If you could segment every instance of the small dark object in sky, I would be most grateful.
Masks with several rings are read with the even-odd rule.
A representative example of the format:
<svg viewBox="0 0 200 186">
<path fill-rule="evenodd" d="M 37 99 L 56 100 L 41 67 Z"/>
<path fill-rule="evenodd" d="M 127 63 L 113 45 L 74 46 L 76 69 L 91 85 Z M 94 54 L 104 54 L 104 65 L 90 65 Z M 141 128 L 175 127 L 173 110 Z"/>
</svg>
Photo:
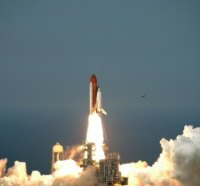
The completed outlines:
<svg viewBox="0 0 200 186">
<path fill-rule="evenodd" d="M 141 98 L 145 98 L 146 96 L 146 94 L 145 94 L 141 96 Z"/>
</svg>

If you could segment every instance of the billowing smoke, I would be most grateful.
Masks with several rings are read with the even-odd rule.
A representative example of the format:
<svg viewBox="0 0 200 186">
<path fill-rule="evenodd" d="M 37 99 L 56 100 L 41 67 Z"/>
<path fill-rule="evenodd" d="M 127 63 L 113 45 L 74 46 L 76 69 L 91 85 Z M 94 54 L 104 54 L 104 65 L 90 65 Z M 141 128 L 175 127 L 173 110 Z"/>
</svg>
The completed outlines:
<svg viewBox="0 0 200 186">
<path fill-rule="evenodd" d="M 15 161 L 14 166 L 8 169 L 6 174 L 4 177 L 0 178 L 0 185 L 3 186 L 79 186 L 84 186 L 93 185 L 97 184 L 96 173 L 94 168 L 90 167 L 83 172 L 82 169 L 77 164 L 74 160 L 65 160 L 63 161 L 59 161 L 55 163 L 55 172 L 51 175 L 41 175 L 39 171 L 34 171 L 30 174 L 32 175 L 27 175 L 26 166 L 25 162 L 21 162 Z M 1 165 L 5 164 L 3 163 L 5 162 L 1 161 Z"/>
<path fill-rule="evenodd" d="M 3 175 L 4 176 L 6 169 L 6 167 L 7 159 L 1 159 L 0 162 L 0 179 Z"/>
<path fill-rule="evenodd" d="M 87 168 L 84 172 L 80 171 L 80 167 L 78 166 L 75 168 L 82 174 L 77 175 L 77 172 L 74 176 L 74 174 L 68 174 L 64 176 L 56 175 L 56 171 L 54 175 L 55 177 L 55 178 L 52 185 L 55 186 L 91 186 L 96 185 L 98 184 L 96 176 L 96 171 L 94 167 L 91 167 Z"/>
<path fill-rule="evenodd" d="M 67 147 L 65 153 L 64 152 L 65 156 L 64 154 L 65 159 L 72 159 L 79 163 L 80 163 L 83 158 L 84 154 L 83 153 L 83 146 L 81 145 L 77 145 L 73 146 Z"/>
<path fill-rule="evenodd" d="M 191 126 L 185 126 L 184 130 L 182 135 L 177 136 L 176 140 L 172 140 L 161 139 L 160 143 L 162 148 L 162 151 L 158 159 L 152 166 L 148 166 L 147 162 L 140 162 L 121 165 L 121 171 L 123 175 L 129 177 L 129 185 L 134 186 L 200 186 L 200 128 L 194 128 Z"/>
<path fill-rule="evenodd" d="M 128 176 L 130 186 L 200 186 L 200 128 L 194 128 L 191 126 L 185 126 L 184 130 L 182 135 L 177 136 L 175 140 L 171 140 L 161 139 L 160 143 L 162 148 L 162 151 L 157 161 L 150 167 L 145 161 L 140 161 L 136 163 L 122 164 L 120 167 L 123 176 Z M 25 163 L 16 161 L 14 166 L 5 171 L 7 160 L 3 158 L 0 162 L 0 185 L 3 186 L 83 186 L 98 185 L 96 177 L 96 173 L 93 167 L 90 167 L 84 171 L 83 171 L 75 161 L 71 159 L 70 160 L 60 161 L 55 164 L 55 172 L 51 175 L 42 175 L 37 171 L 33 171 L 31 175 L 27 175 Z"/>
</svg>

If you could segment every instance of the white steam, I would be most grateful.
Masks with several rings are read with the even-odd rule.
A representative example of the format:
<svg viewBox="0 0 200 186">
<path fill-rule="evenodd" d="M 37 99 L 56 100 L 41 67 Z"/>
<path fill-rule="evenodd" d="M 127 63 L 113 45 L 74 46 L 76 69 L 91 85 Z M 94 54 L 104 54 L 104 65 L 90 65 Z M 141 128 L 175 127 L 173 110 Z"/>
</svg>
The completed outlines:
<svg viewBox="0 0 200 186">
<path fill-rule="evenodd" d="M 140 161 L 136 163 L 122 164 L 120 167 L 123 176 L 127 176 L 129 179 L 129 186 L 200 186 L 200 128 L 194 128 L 191 126 L 185 126 L 184 130 L 182 135 L 177 136 L 176 140 L 169 140 L 163 139 L 160 141 L 162 149 L 162 151 L 157 161 L 150 167 L 145 161 Z M 68 160 L 57 162 L 55 165 L 55 171 L 53 175 L 42 175 L 37 171 L 33 171 L 31 175 L 27 175 L 26 167 L 25 163 L 16 161 L 13 167 L 9 168 L 6 172 L 6 166 L 7 160 L 3 158 L 0 162 L 0 186 L 83 186 L 98 185 L 96 177 L 95 169 L 91 167 L 84 171 L 83 171 L 74 160 Z"/>
<path fill-rule="evenodd" d="M 26 166 L 25 162 L 20 162 L 16 161 L 13 167 L 9 168 L 6 175 L 5 176 L 0 178 L 0 186 L 85 186 L 98 184 L 97 183 L 95 168 L 91 167 L 87 169 L 83 172 L 81 168 L 79 167 L 75 161 L 71 160 L 66 160 L 64 161 L 59 161 L 55 163 L 55 172 L 51 175 L 41 175 L 39 171 L 34 171 L 30 174 L 32 175 L 27 175 Z M 1 162 L 0 160 L 2 166 L 4 163 L 2 159 Z"/>
<path fill-rule="evenodd" d="M 121 169 L 123 175 L 129 177 L 129 185 L 132 186 L 200 186 L 200 128 L 195 128 L 194 130 L 192 126 L 185 126 L 184 130 L 182 135 L 177 136 L 176 140 L 169 140 L 163 139 L 160 141 L 162 149 L 162 151 L 157 161 L 152 166 L 148 166 L 146 162 L 140 162 L 128 164 L 121 165 L 120 169 Z"/>
</svg>

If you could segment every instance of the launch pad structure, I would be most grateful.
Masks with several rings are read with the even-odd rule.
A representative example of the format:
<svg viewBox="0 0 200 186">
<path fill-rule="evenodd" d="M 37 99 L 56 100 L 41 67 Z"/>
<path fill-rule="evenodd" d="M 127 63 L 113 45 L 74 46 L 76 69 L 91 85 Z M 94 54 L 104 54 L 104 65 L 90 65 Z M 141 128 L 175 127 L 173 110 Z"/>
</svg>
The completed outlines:
<svg viewBox="0 0 200 186">
<path fill-rule="evenodd" d="M 106 155 L 105 159 L 102 159 L 98 162 L 93 159 L 96 147 L 94 143 L 85 143 L 83 144 L 84 148 L 84 153 L 85 157 L 83 158 L 82 163 L 80 166 L 85 170 L 90 167 L 96 168 L 95 169 L 98 182 L 110 186 L 119 185 L 117 186 L 124 185 L 128 185 L 128 178 L 126 177 L 121 176 L 121 172 L 119 171 L 120 161 L 120 157 L 118 153 L 111 153 Z M 57 143 L 53 146 L 52 151 L 52 174 L 54 171 L 54 165 L 57 161 L 61 161 L 65 159 L 64 156 L 64 150 L 63 146 L 58 143 Z"/>
<path fill-rule="evenodd" d="M 120 161 L 120 156 L 118 153 L 114 153 L 106 154 L 104 159 L 96 160 L 95 159 L 95 154 L 96 144 L 92 142 L 86 142 L 83 144 L 84 150 L 83 149 L 84 157 L 80 166 L 83 168 L 83 171 L 90 167 L 93 167 L 96 171 L 96 176 L 99 183 L 100 184 L 104 184 L 108 186 L 112 186 L 116 185 L 120 186 L 124 185 L 128 185 L 128 178 L 122 176 L 120 170 L 119 171 Z M 90 99 L 89 108 L 89 114 L 97 113 L 98 115 L 107 114 L 103 108 L 102 107 L 102 95 L 99 87 L 97 83 L 97 79 L 95 75 L 96 74 L 93 74 L 90 79 L 89 88 L 89 94 L 90 92 L 89 101 Z M 61 161 L 65 159 L 64 156 L 64 148 L 58 143 L 52 147 L 52 172 L 54 172 L 54 165 L 57 161 Z"/>
<path fill-rule="evenodd" d="M 97 179 L 99 183 L 105 184 L 109 186 L 118 185 L 128 185 L 128 178 L 126 177 L 121 176 L 121 172 L 119 170 L 120 161 L 120 157 L 118 153 L 114 153 L 108 154 L 106 155 L 105 159 L 103 159 L 98 162 L 92 159 L 93 156 L 95 145 L 94 143 L 86 143 L 88 144 L 84 144 L 84 154 L 86 154 L 86 157 L 83 159 L 81 167 L 85 168 L 84 169 L 84 170 L 92 166 L 96 168 L 96 173 Z"/>
</svg>

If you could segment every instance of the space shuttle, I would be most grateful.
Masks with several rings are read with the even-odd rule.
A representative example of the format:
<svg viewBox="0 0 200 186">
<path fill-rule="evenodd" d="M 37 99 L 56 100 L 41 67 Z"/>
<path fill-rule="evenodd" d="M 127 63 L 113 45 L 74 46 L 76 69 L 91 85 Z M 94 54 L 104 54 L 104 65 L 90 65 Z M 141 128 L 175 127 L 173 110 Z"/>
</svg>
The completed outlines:
<svg viewBox="0 0 200 186">
<path fill-rule="evenodd" d="M 106 111 L 102 108 L 102 94 L 100 89 L 97 83 L 97 79 L 95 74 L 94 74 L 90 77 L 89 90 L 90 97 L 89 102 L 89 108 L 90 114 L 94 113 L 94 112 L 107 115 Z"/>
</svg>

